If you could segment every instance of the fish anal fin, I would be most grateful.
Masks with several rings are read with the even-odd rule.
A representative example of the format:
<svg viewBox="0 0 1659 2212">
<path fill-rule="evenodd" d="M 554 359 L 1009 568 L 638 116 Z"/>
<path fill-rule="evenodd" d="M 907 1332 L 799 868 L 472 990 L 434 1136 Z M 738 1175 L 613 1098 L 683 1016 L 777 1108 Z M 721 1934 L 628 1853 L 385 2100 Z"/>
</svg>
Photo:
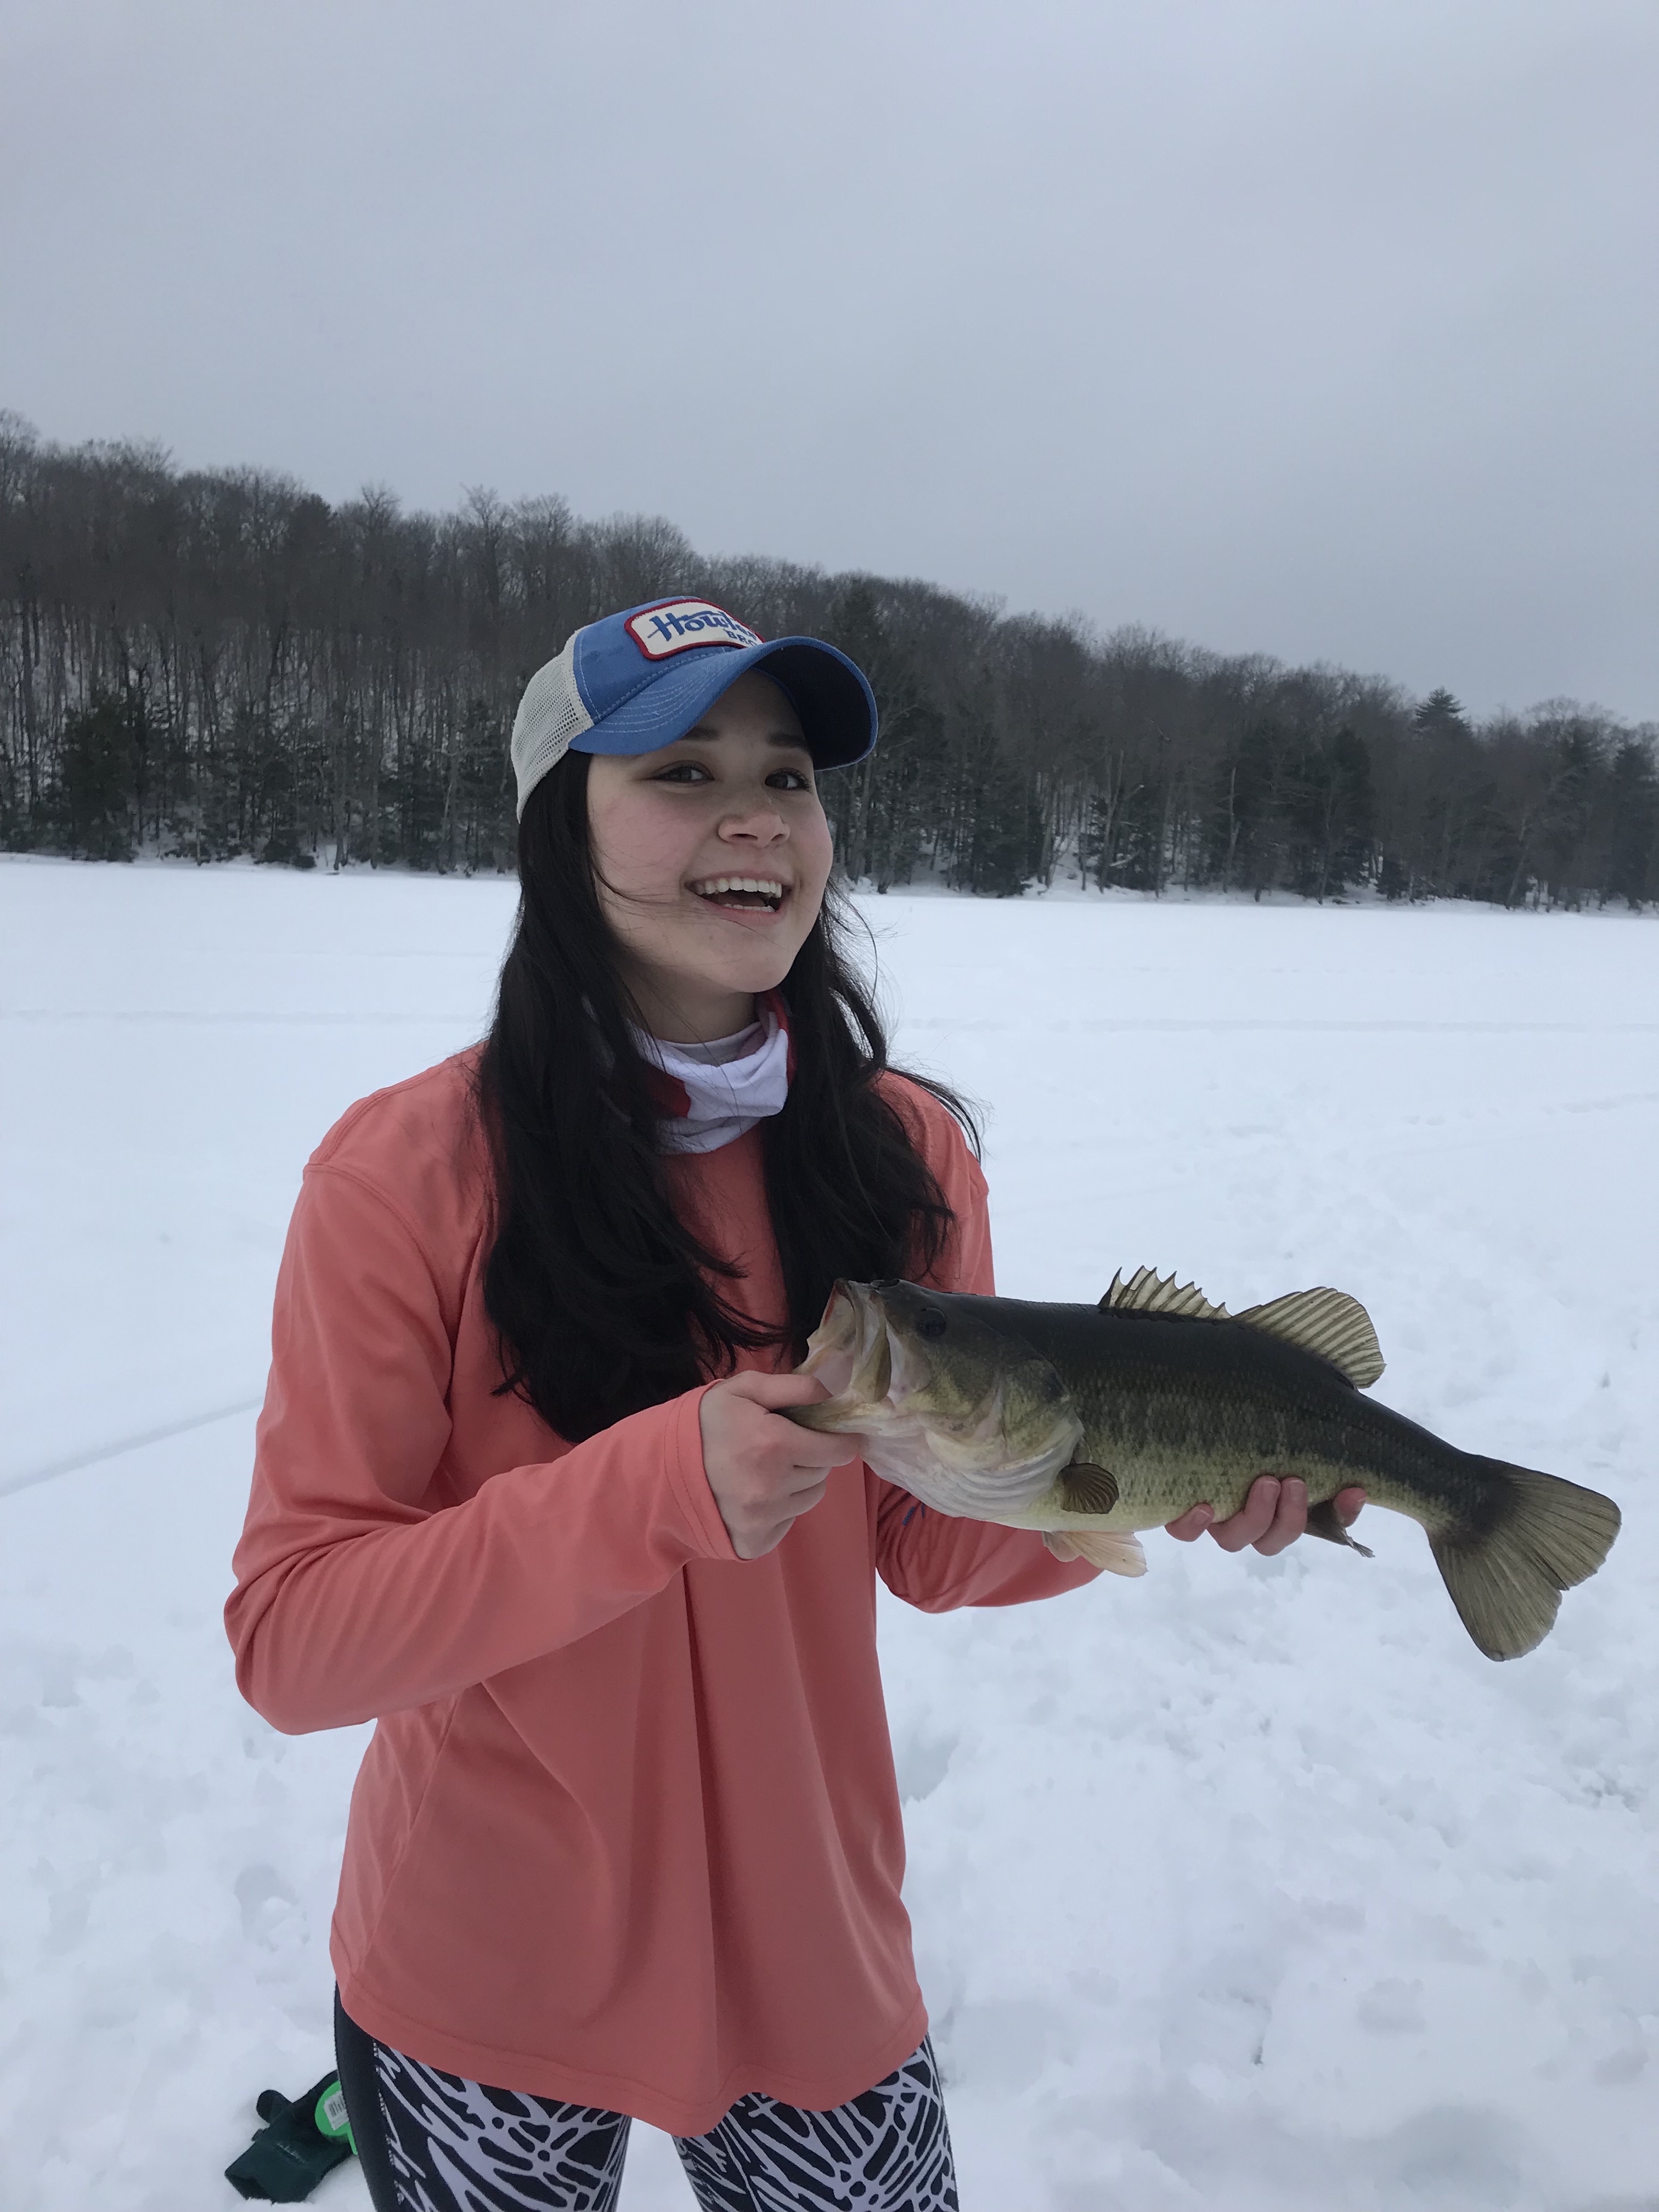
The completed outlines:
<svg viewBox="0 0 1659 2212">
<path fill-rule="evenodd" d="M 1110 1513 L 1119 1503 L 1120 1487 L 1116 1479 L 1109 1470 L 1085 1461 L 1073 1461 L 1056 1478 L 1061 1509 L 1069 1513 L 1104 1516 Z"/>
<path fill-rule="evenodd" d="M 1079 1559 L 1101 1570 L 1129 1577 L 1139 1577 L 1146 1572 L 1146 1554 L 1137 1537 L 1131 1532 L 1077 1531 L 1044 1533 L 1043 1543 L 1056 1559 L 1066 1563 Z"/>
<path fill-rule="evenodd" d="M 1097 1306 L 1101 1312 L 1158 1314 L 1168 1317 L 1209 1320 L 1229 1318 L 1225 1307 L 1212 1303 L 1194 1285 L 1177 1285 L 1174 1273 L 1160 1278 L 1154 1268 L 1142 1266 L 1126 1280 L 1120 1270 Z"/>
<path fill-rule="evenodd" d="M 1375 1556 L 1370 1549 L 1354 1538 L 1348 1528 L 1338 1516 L 1334 1498 L 1309 1504 L 1304 1533 L 1354 1549 L 1367 1559 Z"/>
<path fill-rule="evenodd" d="M 1364 1307 L 1352 1297 L 1325 1286 L 1288 1295 L 1245 1310 L 1234 1317 L 1241 1323 L 1263 1330 L 1327 1360 L 1359 1389 L 1369 1389 L 1384 1372 L 1384 1363 L 1371 1322 Z"/>
</svg>

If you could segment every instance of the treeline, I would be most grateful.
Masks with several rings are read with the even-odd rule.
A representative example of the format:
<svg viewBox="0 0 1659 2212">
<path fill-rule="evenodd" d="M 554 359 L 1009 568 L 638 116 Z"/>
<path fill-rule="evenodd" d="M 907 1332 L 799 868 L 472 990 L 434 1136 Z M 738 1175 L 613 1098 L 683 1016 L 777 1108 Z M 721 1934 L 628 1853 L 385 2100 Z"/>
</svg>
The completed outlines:
<svg viewBox="0 0 1659 2212">
<path fill-rule="evenodd" d="M 515 836 L 507 738 L 522 684 L 580 623 L 668 592 L 708 595 L 768 635 L 803 630 L 836 641 L 866 668 L 883 710 L 884 744 L 869 763 L 824 783 L 845 867 L 882 889 L 929 876 L 970 890 L 1008 895 L 1071 871 L 1100 887 L 1284 889 L 1321 899 L 1363 884 L 1401 899 L 1437 896 L 1570 905 L 1659 899 L 1659 732 L 1566 702 L 1475 723 L 1444 690 L 1417 701 L 1388 681 L 1254 656 L 1226 658 L 1133 629 L 1100 639 L 1076 623 L 1020 617 L 913 581 L 835 574 L 773 560 L 707 561 L 662 520 L 581 520 L 556 496 L 511 504 L 477 491 L 453 514 L 406 514 L 380 489 L 334 508 L 289 477 L 250 469 L 180 472 L 160 450 L 136 445 L 50 446 L 15 416 L 0 419 L 0 844 L 114 860 L 141 852 L 304 866 L 365 863 L 463 872 L 510 868 Z"/>
</svg>

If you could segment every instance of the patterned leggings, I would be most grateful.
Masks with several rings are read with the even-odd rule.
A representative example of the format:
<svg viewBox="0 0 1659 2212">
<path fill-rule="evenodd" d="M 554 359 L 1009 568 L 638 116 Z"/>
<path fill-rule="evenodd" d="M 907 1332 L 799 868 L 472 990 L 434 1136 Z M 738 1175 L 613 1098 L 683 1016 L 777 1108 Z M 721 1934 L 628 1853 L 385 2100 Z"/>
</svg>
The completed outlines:
<svg viewBox="0 0 1659 2212">
<path fill-rule="evenodd" d="M 630 2124 L 626 2115 L 486 2087 L 428 2067 L 372 2039 L 345 2014 L 336 1996 L 336 2052 L 353 2132 L 375 2212 L 613 2212 L 620 2189 Z M 830 2112 L 797 2109 L 757 2092 L 741 2097 L 709 2133 L 675 2142 L 702 2212 L 958 2212 L 950 2137 L 930 2043 L 926 2040 L 908 2060 L 872 2089 Z"/>
</svg>

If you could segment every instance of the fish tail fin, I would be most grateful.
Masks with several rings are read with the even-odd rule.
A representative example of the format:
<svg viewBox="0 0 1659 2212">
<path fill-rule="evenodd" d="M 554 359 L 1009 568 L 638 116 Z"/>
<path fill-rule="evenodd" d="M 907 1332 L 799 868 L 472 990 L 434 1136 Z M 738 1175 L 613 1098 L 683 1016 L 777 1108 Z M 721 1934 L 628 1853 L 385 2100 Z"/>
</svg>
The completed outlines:
<svg viewBox="0 0 1659 2212">
<path fill-rule="evenodd" d="M 1138 1539 L 1133 1533 L 1070 1530 L 1064 1533 L 1046 1532 L 1042 1540 L 1055 1558 L 1066 1563 L 1080 1558 L 1098 1569 L 1135 1578 L 1146 1573 L 1146 1554 Z"/>
<path fill-rule="evenodd" d="M 1486 1481 L 1491 1503 L 1484 1527 L 1430 1532 L 1431 1548 L 1458 1613 L 1478 1649 L 1495 1661 L 1521 1656 L 1538 1645 L 1555 1621 L 1562 1592 L 1586 1579 L 1602 1565 L 1621 1525 L 1619 1508 L 1601 1494 L 1549 1474 L 1472 1455 L 1473 1466 Z"/>
</svg>

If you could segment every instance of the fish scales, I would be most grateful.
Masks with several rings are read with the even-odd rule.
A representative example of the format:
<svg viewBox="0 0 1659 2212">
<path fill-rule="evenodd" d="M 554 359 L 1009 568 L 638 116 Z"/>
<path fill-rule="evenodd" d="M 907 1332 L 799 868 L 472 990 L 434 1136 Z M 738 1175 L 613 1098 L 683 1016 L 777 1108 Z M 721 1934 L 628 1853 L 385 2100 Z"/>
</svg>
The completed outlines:
<svg viewBox="0 0 1659 2212">
<path fill-rule="evenodd" d="M 1082 1458 L 1110 1469 L 1120 1481 L 1121 1504 L 1107 1516 L 1087 1516 L 1115 1529 L 1160 1527 L 1201 1501 L 1224 1516 L 1241 1508 L 1250 1486 L 1265 1470 L 1302 1478 L 1314 1503 L 1360 1483 L 1383 1504 L 1382 1488 L 1400 1492 L 1399 1509 L 1434 1527 L 1482 1511 L 1484 1486 L 1462 1474 L 1460 1454 L 1410 1420 L 1368 1399 L 1327 1362 L 1290 1344 L 1263 1338 L 1237 1320 L 1194 1322 L 1153 1316 L 1103 1314 L 1093 1307 L 990 1298 L 975 1303 L 1053 1365 L 1071 1394 L 1083 1426 Z"/>
</svg>

